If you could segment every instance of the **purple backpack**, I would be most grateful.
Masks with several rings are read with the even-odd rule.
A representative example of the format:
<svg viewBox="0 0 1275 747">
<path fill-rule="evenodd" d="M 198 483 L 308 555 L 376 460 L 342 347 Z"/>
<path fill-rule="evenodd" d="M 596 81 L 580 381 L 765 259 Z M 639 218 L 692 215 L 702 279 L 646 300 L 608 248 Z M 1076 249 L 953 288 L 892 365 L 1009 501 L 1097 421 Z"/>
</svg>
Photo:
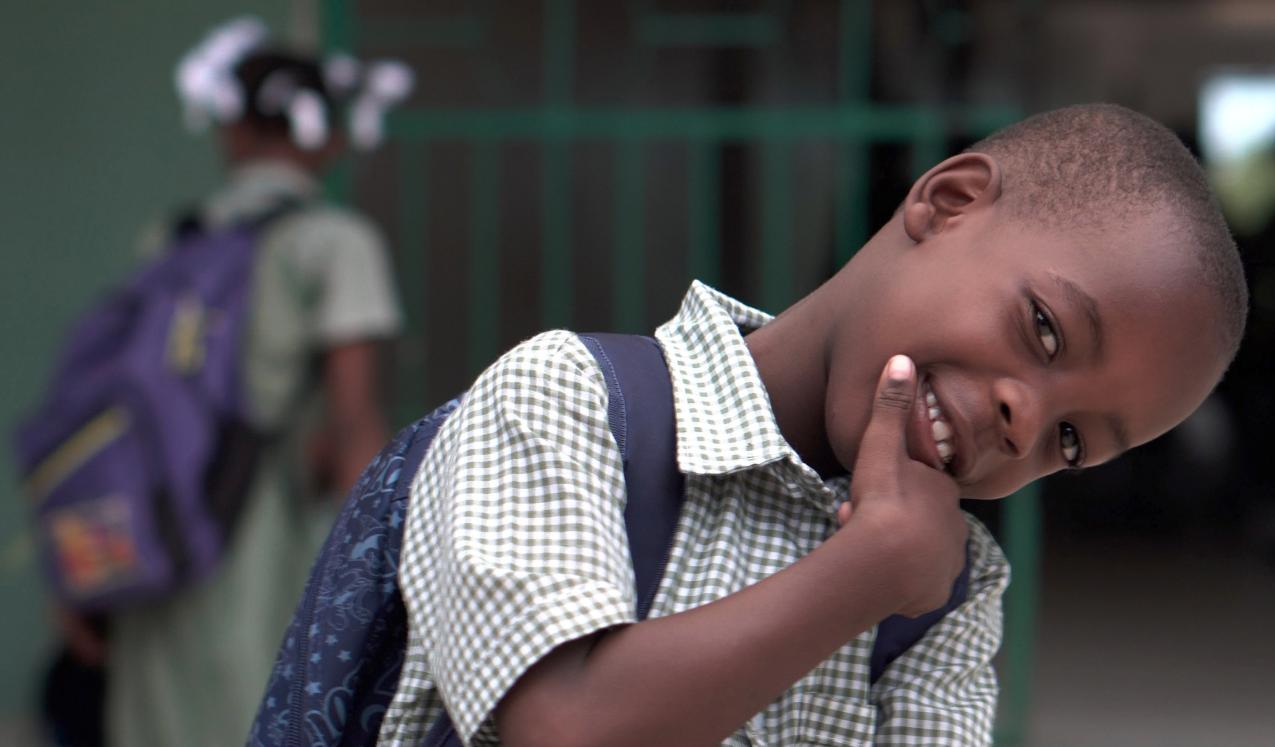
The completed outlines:
<svg viewBox="0 0 1275 747">
<path fill-rule="evenodd" d="M 16 457 L 33 508 L 40 559 L 58 599 L 68 606 L 85 612 L 108 610 L 163 595 L 208 573 L 219 561 L 242 502 L 262 437 L 246 424 L 241 391 L 241 356 L 256 241 L 266 223 L 294 207 L 286 204 L 248 222 L 213 231 L 180 230 L 172 246 L 79 319 L 62 353 L 44 402 L 16 429 Z"/>
</svg>

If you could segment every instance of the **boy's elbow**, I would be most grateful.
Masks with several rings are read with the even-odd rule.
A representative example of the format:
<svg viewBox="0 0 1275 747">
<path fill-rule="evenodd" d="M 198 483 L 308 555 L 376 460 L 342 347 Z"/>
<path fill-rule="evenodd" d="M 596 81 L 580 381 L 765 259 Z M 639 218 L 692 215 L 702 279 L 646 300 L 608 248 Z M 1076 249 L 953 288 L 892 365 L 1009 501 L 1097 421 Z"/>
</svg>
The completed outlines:
<svg viewBox="0 0 1275 747">
<path fill-rule="evenodd" d="M 625 694 L 629 679 L 612 672 L 607 675 L 596 671 L 597 662 L 590 656 L 602 634 L 593 634 L 560 645 L 526 671 L 514 684 L 496 707 L 495 720 L 502 744 L 513 747 L 647 747 L 653 741 L 636 732 L 634 726 L 650 720 L 635 710 L 635 705 Z"/>
<path fill-rule="evenodd" d="M 610 747 L 616 743 L 608 738 L 608 719 L 616 715 L 608 710 L 614 703 L 604 697 L 601 701 L 591 695 L 582 677 L 585 658 L 592 638 L 584 638 L 560 646 L 527 671 L 506 694 L 496 708 L 496 724 L 503 744 L 510 747 Z"/>
<path fill-rule="evenodd" d="M 503 706 L 498 710 L 497 725 L 502 744 L 508 747 L 599 747 L 610 744 L 605 739 L 595 720 L 588 717 L 570 703 L 552 702 L 550 697 L 538 698 L 533 696 L 511 708 Z"/>
</svg>

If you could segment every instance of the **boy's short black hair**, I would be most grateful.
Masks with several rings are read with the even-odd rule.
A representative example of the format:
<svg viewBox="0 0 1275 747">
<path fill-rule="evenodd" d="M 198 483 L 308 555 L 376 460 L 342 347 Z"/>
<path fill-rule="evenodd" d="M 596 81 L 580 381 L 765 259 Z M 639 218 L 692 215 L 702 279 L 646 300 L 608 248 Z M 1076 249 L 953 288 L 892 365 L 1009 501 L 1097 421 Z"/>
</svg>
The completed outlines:
<svg viewBox="0 0 1275 747">
<path fill-rule="evenodd" d="M 1151 118 L 1121 106 L 1109 104 L 1084 104 L 1042 113 L 1005 128 L 971 146 L 969 150 L 993 156 L 1002 166 L 1002 201 L 1023 216 L 1052 227 L 1079 229 L 1105 226 L 1108 221 L 1167 207 L 1182 220 L 1176 228 L 1194 250 L 1203 281 L 1214 290 L 1220 304 L 1220 341 L 1229 358 L 1233 358 L 1243 337 L 1248 308 L 1248 293 L 1239 252 L 1199 164 L 1173 132 Z"/>
<path fill-rule="evenodd" d="M 241 120 L 261 133 L 286 138 L 291 137 L 291 124 L 286 111 L 273 103 L 268 95 L 263 95 L 268 86 L 282 84 L 293 90 L 306 90 L 314 92 L 321 98 L 330 125 L 333 118 L 334 100 L 326 84 L 320 63 L 314 58 L 278 50 L 262 50 L 250 54 L 235 66 L 234 73 L 244 95 L 244 108 Z"/>
</svg>

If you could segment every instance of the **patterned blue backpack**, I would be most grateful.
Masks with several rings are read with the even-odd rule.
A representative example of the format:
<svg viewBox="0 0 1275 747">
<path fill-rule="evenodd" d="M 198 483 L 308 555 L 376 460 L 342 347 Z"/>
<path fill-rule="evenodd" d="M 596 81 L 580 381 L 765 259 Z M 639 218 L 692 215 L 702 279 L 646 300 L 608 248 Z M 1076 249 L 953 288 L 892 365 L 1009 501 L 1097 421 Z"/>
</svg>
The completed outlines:
<svg viewBox="0 0 1275 747">
<path fill-rule="evenodd" d="M 331 747 L 375 744 L 383 717 L 393 697 L 406 652 L 407 617 L 396 579 L 412 479 L 437 431 L 462 400 L 457 397 L 403 430 L 373 461 L 359 479 L 319 555 L 279 653 L 248 741 L 249 747 Z M 654 338 L 593 333 L 579 337 L 599 363 L 609 391 L 608 423 L 622 455 L 627 496 L 624 518 L 635 574 L 637 619 L 646 618 L 664 570 L 684 496 L 684 479 L 676 464 L 676 432 L 671 385 L 663 356 Z M 918 618 L 894 616 L 881 623 L 871 661 L 874 682 L 890 662 L 919 639 L 931 625 L 966 599 L 968 563 L 946 607 Z M 427 731 L 424 747 L 459 747 L 462 743 L 445 712 Z"/>
</svg>

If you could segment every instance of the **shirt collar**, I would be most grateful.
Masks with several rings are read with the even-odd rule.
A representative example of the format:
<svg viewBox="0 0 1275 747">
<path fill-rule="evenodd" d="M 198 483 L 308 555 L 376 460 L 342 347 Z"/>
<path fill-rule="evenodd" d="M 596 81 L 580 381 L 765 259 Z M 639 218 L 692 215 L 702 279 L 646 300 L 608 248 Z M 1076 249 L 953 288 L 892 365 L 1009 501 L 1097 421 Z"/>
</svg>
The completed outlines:
<svg viewBox="0 0 1275 747">
<path fill-rule="evenodd" d="M 312 175 L 299 167 L 282 160 L 254 160 L 238 165 L 230 171 L 225 186 L 215 194 L 208 205 L 206 216 L 214 225 L 243 219 L 273 208 L 285 200 L 305 201 L 317 195 L 319 188 L 318 182 Z"/>
<path fill-rule="evenodd" d="M 725 474 L 787 459 L 814 473 L 801 462 L 778 428 L 768 395 L 754 361 L 744 341 L 744 335 L 770 322 L 772 317 L 695 280 L 688 291 L 677 314 L 655 332 L 667 359 L 672 380 L 677 424 L 677 445 L 679 469 L 691 474 Z"/>
</svg>

